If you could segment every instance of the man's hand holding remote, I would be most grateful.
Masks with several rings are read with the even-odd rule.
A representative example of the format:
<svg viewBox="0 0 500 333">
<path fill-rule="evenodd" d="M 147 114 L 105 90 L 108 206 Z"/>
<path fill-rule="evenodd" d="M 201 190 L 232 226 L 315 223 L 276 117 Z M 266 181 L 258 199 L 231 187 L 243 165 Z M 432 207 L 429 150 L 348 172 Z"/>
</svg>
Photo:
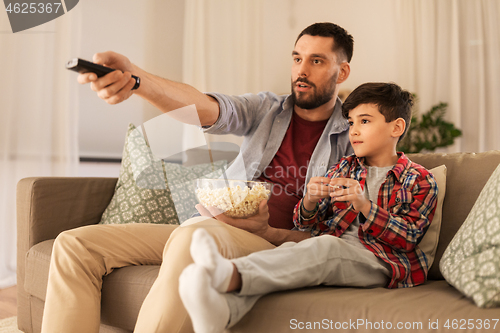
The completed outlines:
<svg viewBox="0 0 500 333">
<path fill-rule="evenodd" d="M 93 62 L 102 65 L 113 68 L 118 70 L 110 73 L 100 78 L 99 79 L 95 73 L 84 73 L 78 75 L 78 82 L 81 84 L 91 83 L 91 89 L 96 92 L 98 96 L 109 104 L 117 104 L 129 98 L 134 92 L 132 89 L 137 82 L 132 77 L 132 72 L 135 72 L 139 70 L 136 66 L 132 64 L 128 58 L 120 54 L 110 51 L 102 53 L 98 53 L 93 56 Z"/>
</svg>

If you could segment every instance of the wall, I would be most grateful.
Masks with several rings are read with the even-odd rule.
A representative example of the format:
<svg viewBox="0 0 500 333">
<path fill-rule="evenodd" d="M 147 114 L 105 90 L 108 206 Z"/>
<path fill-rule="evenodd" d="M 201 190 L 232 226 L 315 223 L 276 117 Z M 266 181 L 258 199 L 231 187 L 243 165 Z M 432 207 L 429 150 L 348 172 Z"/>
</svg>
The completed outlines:
<svg viewBox="0 0 500 333">
<path fill-rule="evenodd" d="M 328 21 L 334 22 L 345 28 L 354 36 L 355 45 L 350 78 L 343 84 L 343 88 L 352 89 L 366 81 L 395 81 L 405 86 L 403 78 L 399 77 L 395 64 L 397 60 L 397 0 L 311 0 L 306 2 L 294 0 L 268 0 L 263 2 L 260 20 L 262 25 L 262 50 L 261 55 L 262 71 L 260 88 L 255 91 L 269 90 L 278 93 L 289 93 L 290 86 L 291 53 L 296 37 L 303 28 L 315 22 Z M 128 0 L 109 0 L 105 1 L 87 0 L 78 5 L 83 12 L 82 47 L 81 57 L 91 59 L 93 53 L 108 50 L 113 50 L 125 54 L 136 64 L 157 75 L 178 81 L 182 80 L 182 57 L 184 1 Z M 97 97 L 88 87 L 79 87 L 80 123 L 80 155 L 96 157 L 120 157 L 126 128 L 129 121 L 137 125 L 161 113 L 135 96 L 124 103 L 114 106 L 109 106 Z M 171 136 L 169 144 L 181 146 L 182 128 L 173 126 L 167 130 Z M 227 51 L 227 55 L 235 53 Z"/>
<path fill-rule="evenodd" d="M 396 60 L 396 1 L 392 0 L 352 0 L 348 1 L 340 0 L 311 0 L 306 2 L 293 0 L 276 0 L 265 2 L 264 21 L 264 47 L 263 62 L 264 70 L 263 89 L 288 93 L 290 89 L 290 68 L 292 59 L 291 54 L 297 35 L 307 26 L 313 23 L 327 21 L 336 23 L 346 29 L 354 38 L 355 43 L 350 78 L 343 84 L 343 88 L 352 90 L 360 84 L 369 81 L 398 81 L 398 75 L 394 64 Z"/>
<path fill-rule="evenodd" d="M 180 81 L 182 77 L 182 66 L 180 66 L 182 55 L 182 41 L 184 1 L 130 0 L 88 0 L 79 2 L 75 10 L 82 11 L 81 52 L 74 56 L 91 60 L 94 53 L 111 50 L 125 55 L 133 62 L 139 66 L 160 76 Z M 95 95 L 89 85 L 78 87 L 77 94 L 79 110 L 79 145 L 81 157 L 92 157 L 121 158 L 127 125 L 131 122 L 137 126 L 161 113 L 139 97 L 133 96 L 125 102 L 117 105 L 109 105 Z M 182 136 L 182 128 L 174 127 L 168 130 L 171 136 L 170 144 L 181 145 L 179 138 Z"/>
</svg>

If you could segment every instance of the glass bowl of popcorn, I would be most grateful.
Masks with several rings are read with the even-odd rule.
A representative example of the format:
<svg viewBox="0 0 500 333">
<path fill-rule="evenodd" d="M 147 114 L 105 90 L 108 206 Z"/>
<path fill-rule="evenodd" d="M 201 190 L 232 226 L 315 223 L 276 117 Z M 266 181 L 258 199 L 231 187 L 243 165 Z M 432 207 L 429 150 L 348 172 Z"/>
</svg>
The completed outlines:
<svg viewBox="0 0 500 333">
<path fill-rule="evenodd" d="M 262 200 L 268 200 L 271 195 L 272 184 L 265 182 L 238 180 L 216 179 L 198 179 L 196 186 L 196 195 L 200 204 L 206 208 L 211 206 L 217 208 L 227 216 L 234 218 L 247 218 L 257 214 L 259 210 L 259 205 Z"/>
</svg>

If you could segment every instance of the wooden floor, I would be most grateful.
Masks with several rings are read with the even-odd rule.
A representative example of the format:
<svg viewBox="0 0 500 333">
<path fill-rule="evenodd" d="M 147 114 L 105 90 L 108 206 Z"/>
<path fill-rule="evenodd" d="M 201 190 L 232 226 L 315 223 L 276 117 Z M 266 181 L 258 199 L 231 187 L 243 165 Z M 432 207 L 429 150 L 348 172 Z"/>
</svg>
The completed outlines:
<svg viewBox="0 0 500 333">
<path fill-rule="evenodd" d="M 12 317 L 17 315 L 17 287 L 15 286 L 9 288 L 0 290 L 0 320 L 6 318 Z"/>
</svg>

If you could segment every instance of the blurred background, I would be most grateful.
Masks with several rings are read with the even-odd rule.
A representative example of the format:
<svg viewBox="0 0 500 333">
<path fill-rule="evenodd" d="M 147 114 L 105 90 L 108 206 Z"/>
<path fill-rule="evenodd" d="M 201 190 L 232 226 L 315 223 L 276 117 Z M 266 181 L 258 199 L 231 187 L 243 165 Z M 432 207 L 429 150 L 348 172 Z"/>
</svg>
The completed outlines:
<svg viewBox="0 0 500 333">
<path fill-rule="evenodd" d="M 280 0 L 85 0 L 60 18 L 37 27 L 13 34 L 5 11 L 0 7 L 0 185 L 0 289 L 15 284 L 15 185 L 20 178 L 35 176 L 118 176 L 125 135 L 129 123 L 140 125 L 162 113 L 136 96 L 119 105 L 109 106 L 87 87 L 76 83 L 76 74 L 65 69 L 65 62 L 75 57 L 91 60 L 94 53 L 112 50 L 126 55 L 133 63 L 158 76 L 191 84 L 200 90 L 236 94 L 269 90 L 279 94 L 287 94 L 290 90 L 291 55 L 296 37 L 307 26 L 316 22 L 330 21 L 344 27 L 355 39 L 350 78 L 341 86 L 345 93 L 367 81 L 392 81 L 417 94 L 416 117 L 441 101 L 448 104 L 444 118 L 462 131 L 462 136 L 439 152 L 481 152 L 500 148 L 500 3 L 496 0 L 312 0 L 308 1 Z M 173 123 L 165 131 L 169 137 L 164 144 L 175 146 L 178 151 L 204 144 L 204 138 L 198 129 Z"/>
</svg>

